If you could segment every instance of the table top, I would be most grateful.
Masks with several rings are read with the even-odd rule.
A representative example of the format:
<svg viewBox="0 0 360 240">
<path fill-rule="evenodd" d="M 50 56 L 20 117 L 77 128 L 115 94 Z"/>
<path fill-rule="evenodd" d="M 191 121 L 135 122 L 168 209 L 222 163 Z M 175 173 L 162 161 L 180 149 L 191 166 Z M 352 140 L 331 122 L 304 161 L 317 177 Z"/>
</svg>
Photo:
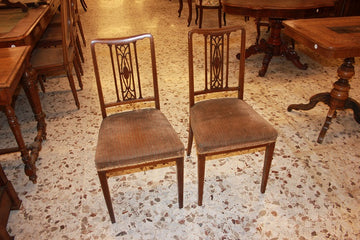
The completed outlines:
<svg viewBox="0 0 360 240">
<path fill-rule="evenodd" d="M 37 41 L 41 36 L 41 35 L 50 21 L 60 3 L 60 0 L 51 0 L 48 5 L 41 5 L 35 8 L 29 8 L 27 12 L 21 12 L 21 9 L 0 9 L 0 47 L 9 47 L 12 45 L 18 46 L 25 45 L 29 45 L 34 46 Z"/>
<path fill-rule="evenodd" d="M 298 42 L 312 49 L 322 55 L 328 57 L 339 58 L 356 57 L 360 56 L 360 16 L 356 16 L 352 17 L 344 17 L 312 19 L 307 19 L 289 20 L 282 22 L 285 28 L 284 33 Z"/>
<path fill-rule="evenodd" d="M 1 105 L 7 102 L 11 97 L 13 92 L 17 86 L 24 72 L 25 68 L 25 62 L 30 53 L 30 46 L 19 46 L 21 47 L 7 48 L 0 48 L 0 101 Z"/>
<path fill-rule="evenodd" d="M 235 14 L 247 16 L 258 17 L 288 18 L 304 18 L 316 15 L 328 14 L 328 11 L 335 11 L 335 4 L 336 0 L 258 0 L 254 1 L 244 0 L 222 0 L 222 3 L 224 12 L 231 14 Z"/>
</svg>

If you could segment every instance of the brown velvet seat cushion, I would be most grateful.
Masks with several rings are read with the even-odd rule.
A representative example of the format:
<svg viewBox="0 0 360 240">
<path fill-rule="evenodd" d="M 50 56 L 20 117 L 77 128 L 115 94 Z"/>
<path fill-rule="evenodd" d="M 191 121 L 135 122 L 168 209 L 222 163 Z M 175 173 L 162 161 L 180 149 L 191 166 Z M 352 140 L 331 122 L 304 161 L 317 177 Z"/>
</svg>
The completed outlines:
<svg viewBox="0 0 360 240">
<path fill-rule="evenodd" d="M 263 118 L 245 102 L 239 99 L 233 98 L 223 98 L 219 99 L 212 99 L 196 103 L 190 110 L 190 116 L 191 126 L 193 130 L 198 154 L 202 154 L 214 152 L 229 151 L 274 142 L 277 137 L 277 131 Z"/>
<path fill-rule="evenodd" d="M 184 147 L 177 134 L 161 111 L 156 109 L 142 109 L 140 110 L 119 113 L 109 116 L 103 120 L 99 131 L 98 142 L 95 157 L 96 166 L 98 171 L 122 167 L 130 166 L 157 160 L 162 160 L 170 158 L 184 157 Z"/>
</svg>

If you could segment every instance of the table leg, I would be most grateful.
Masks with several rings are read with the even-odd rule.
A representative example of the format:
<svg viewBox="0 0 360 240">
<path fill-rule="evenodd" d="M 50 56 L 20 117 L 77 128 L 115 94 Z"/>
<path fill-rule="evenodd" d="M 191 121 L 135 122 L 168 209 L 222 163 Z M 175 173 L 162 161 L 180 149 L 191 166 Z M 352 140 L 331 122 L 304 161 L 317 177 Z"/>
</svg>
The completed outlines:
<svg viewBox="0 0 360 240">
<path fill-rule="evenodd" d="M 354 113 L 354 118 L 360 125 L 360 104 L 352 98 L 349 98 L 349 94 L 350 86 L 349 81 L 355 73 L 353 64 L 354 62 L 354 58 L 346 58 L 343 63 L 338 69 L 338 73 L 339 79 L 333 84 L 333 88 L 330 93 L 323 93 L 317 94 L 310 98 L 310 102 L 307 104 L 293 104 L 289 106 L 287 110 L 290 111 L 293 109 L 298 110 L 309 110 L 313 108 L 319 102 L 323 102 L 330 107 L 324 124 L 320 132 L 317 142 L 322 143 L 326 133 L 331 123 L 332 118 L 336 117 L 336 110 L 352 109 Z"/>
<path fill-rule="evenodd" d="M 253 45 L 249 47 L 246 51 L 245 58 L 247 58 L 254 54 L 261 53 L 265 53 L 263 61 L 261 70 L 259 72 L 259 76 L 263 77 L 266 73 L 270 62 L 273 56 L 286 56 L 287 59 L 293 62 L 294 65 L 300 69 L 306 70 L 308 66 L 300 62 L 299 57 L 293 48 L 289 48 L 286 43 L 283 42 L 281 38 L 281 30 L 283 27 L 282 23 L 283 19 L 276 19 L 273 18 L 269 19 L 270 27 L 270 36 L 268 40 L 261 39 L 258 45 L 258 41 Z M 238 53 L 237 58 L 239 59 L 240 55 Z"/>
<path fill-rule="evenodd" d="M 36 169 L 34 165 L 35 164 L 31 164 L 29 152 L 26 146 L 22 136 L 20 126 L 16 117 L 15 112 L 11 105 L 7 105 L 6 107 L 5 105 L 5 113 L 7 117 L 9 125 L 14 135 L 20 151 L 22 160 L 25 165 L 24 169 L 26 175 L 29 176 L 30 181 L 31 179 L 35 184 L 36 180 Z"/>
<path fill-rule="evenodd" d="M 37 122 L 37 134 L 35 138 L 33 143 L 29 147 L 31 151 L 30 158 L 30 165 L 35 167 L 35 163 L 38 158 L 41 147 L 42 142 L 46 137 L 46 130 L 45 115 L 42 110 L 41 104 L 36 83 L 35 83 L 37 75 L 35 70 L 29 65 L 26 69 L 23 77 L 22 82 L 23 88 L 26 94 L 32 108 L 35 118 Z M 36 182 L 36 175 L 35 177 L 35 181 L 32 182 Z"/>
</svg>

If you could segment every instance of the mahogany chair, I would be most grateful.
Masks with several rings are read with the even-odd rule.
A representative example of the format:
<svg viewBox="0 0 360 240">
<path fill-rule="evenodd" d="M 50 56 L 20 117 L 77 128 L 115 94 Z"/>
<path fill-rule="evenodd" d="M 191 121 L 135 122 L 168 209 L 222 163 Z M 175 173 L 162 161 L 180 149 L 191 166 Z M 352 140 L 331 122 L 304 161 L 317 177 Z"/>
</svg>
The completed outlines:
<svg viewBox="0 0 360 240">
<path fill-rule="evenodd" d="M 78 70 L 78 62 L 76 58 L 76 49 L 72 32 L 73 25 L 71 19 L 70 8 L 70 4 L 69 0 L 61 0 L 61 14 L 62 18 L 61 25 L 61 29 L 62 39 L 61 44 L 53 47 L 47 47 L 45 48 L 40 46 L 35 48 L 32 53 L 31 59 L 31 63 L 33 67 L 37 72 L 39 77 L 43 79 L 47 76 L 59 75 L 61 73 L 65 72 L 67 76 L 70 86 L 76 105 L 79 110 L 80 104 L 78 98 L 76 89 L 72 73 L 73 67 Z M 80 74 L 77 74 L 79 84 L 81 90 L 83 87 L 81 79 Z"/>
<path fill-rule="evenodd" d="M 154 41 L 151 34 L 143 34 L 134 36 L 114 39 L 96 39 L 91 42 L 91 50 L 101 110 L 103 118 L 99 131 L 98 139 L 95 157 L 95 164 L 107 207 L 112 223 L 115 223 L 115 218 L 107 178 L 115 174 L 124 173 L 129 170 L 144 170 L 164 166 L 163 164 L 176 163 L 177 170 L 178 196 L 179 207 L 183 208 L 183 195 L 184 147 L 177 134 L 165 116 L 160 110 L 160 105 L 155 54 Z"/>
<path fill-rule="evenodd" d="M 195 139 L 198 162 L 198 205 L 202 206 L 206 157 L 221 154 L 239 151 L 254 148 L 265 147 L 265 157 L 261 187 L 261 193 L 265 192 L 274 149 L 277 136 L 277 131 L 247 103 L 243 100 L 245 61 L 245 29 L 239 26 L 232 26 L 216 29 L 193 29 L 188 33 L 189 65 L 189 84 L 190 108 L 189 133 L 187 155 L 190 156 L 194 137 Z M 235 52 L 241 51 L 240 61 L 234 61 Z M 194 41 L 200 42 L 201 38 L 204 42 L 204 46 L 194 45 Z M 232 51 L 230 52 L 230 42 Z"/>
<path fill-rule="evenodd" d="M 218 16 L 219 28 L 221 28 L 222 24 L 221 16 L 222 8 L 221 0 L 196 0 L 195 3 L 196 15 L 195 24 L 197 24 L 198 17 L 199 19 L 199 28 L 203 27 L 202 26 L 203 14 L 203 9 L 217 9 L 218 11 Z M 226 20 L 225 11 L 223 14 L 224 25 L 226 26 Z M 200 10 L 200 18 L 198 13 Z"/>
</svg>

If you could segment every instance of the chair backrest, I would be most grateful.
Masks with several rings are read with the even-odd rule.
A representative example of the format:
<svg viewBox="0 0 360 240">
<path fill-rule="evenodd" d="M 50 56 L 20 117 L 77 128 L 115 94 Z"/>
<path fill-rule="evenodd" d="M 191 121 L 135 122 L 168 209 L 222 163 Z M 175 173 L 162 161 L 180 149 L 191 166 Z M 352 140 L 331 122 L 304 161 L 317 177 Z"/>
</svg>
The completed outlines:
<svg viewBox="0 0 360 240">
<path fill-rule="evenodd" d="M 204 97 L 210 94 L 220 92 L 237 92 L 237 98 L 243 99 L 245 56 L 245 29 L 240 26 L 231 26 L 217 29 L 194 29 L 188 32 L 188 44 L 189 54 L 188 58 L 189 64 L 189 87 L 190 107 L 194 105 L 197 96 Z M 194 41 L 198 42 L 204 40 L 204 47 L 199 47 L 195 49 Z M 240 52 L 240 60 L 236 59 L 236 54 Z M 205 81 L 204 85 L 198 83 L 203 81 L 197 80 L 201 78 Z M 230 36 L 236 34 L 238 35 L 231 38 Z M 201 46 L 200 44 L 196 44 L 197 46 Z"/>
<path fill-rule="evenodd" d="M 73 26 L 71 12 L 70 0 L 61 0 L 61 20 L 62 36 L 62 40 L 63 60 L 65 65 L 70 63 L 71 62 L 71 58 L 70 53 L 71 55 L 74 50 L 74 41 L 72 33 L 73 29 Z"/>
<path fill-rule="evenodd" d="M 104 119 L 107 115 L 107 110 L 111 112 L 110 108 L 123 108 L 130 104 L 131 108 L 137 108 L 154 107 L 160 110 L 157 76 L 155 52 L 154 40 L 152 34 L 143 34 L 124 38 L 108 39 L 96 39 L 91 41 L 91 50 L 101 110 Z"/>
</svg>

